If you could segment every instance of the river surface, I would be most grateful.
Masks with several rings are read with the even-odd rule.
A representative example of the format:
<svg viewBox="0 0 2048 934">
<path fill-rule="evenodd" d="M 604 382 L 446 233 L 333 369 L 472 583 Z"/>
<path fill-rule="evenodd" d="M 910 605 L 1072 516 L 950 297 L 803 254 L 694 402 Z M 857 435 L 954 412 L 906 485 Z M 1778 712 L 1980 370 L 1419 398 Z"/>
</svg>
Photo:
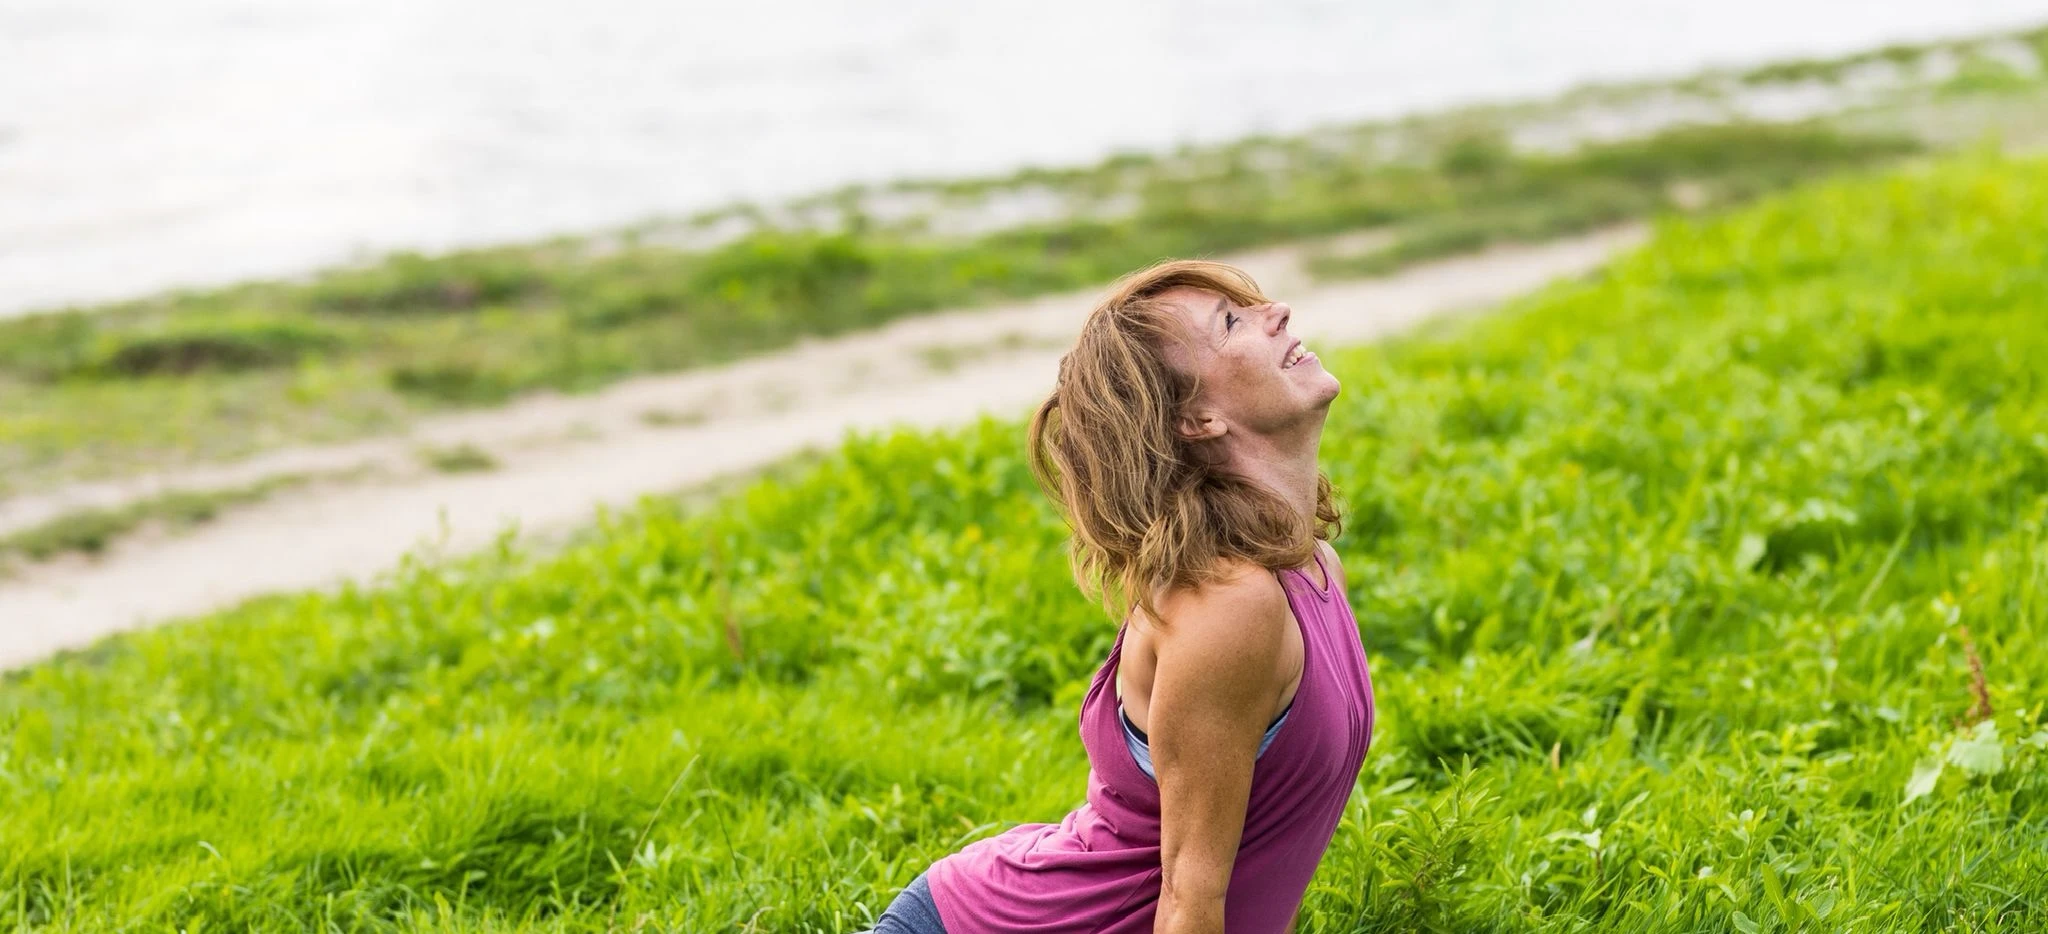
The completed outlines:
<svg viewBox="0 0 2048 934">
<path fill-rule="evenodd" d="M 853 181 L 974 174 L 1089 160 L 1119 149 L 1148 149 L 1556 91 L 1587 80 L 1648 77 L 2010 28 L 2048 20 L 2048 0 L 984 0 L 746 0 L 577 0 L 5 0 L 0 3 L 0 315 L 253 277 L 290 274 L 395 249 L 441 249 L 586 231 L 728 203 L 811 192 Z"/>
</svg>

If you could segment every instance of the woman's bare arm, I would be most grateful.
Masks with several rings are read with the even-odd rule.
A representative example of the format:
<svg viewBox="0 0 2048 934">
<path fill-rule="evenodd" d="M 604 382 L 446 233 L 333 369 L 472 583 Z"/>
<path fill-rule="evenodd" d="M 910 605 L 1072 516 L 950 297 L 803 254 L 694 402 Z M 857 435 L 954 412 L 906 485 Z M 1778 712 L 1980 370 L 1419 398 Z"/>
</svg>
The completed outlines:
<svg viewBox="0 0 2048 934">
<path fill-rule="evenodd" d="M 1292 616 L 1278 581 L 1263 568 L 1245 567 L 1222 581 L 1163 600 L 1160 610 L 1167 621 L 1154 637 L 1158 661 L 1148 714 L 1151 753 L 1160 788 L 1162 832 L 1162 881 L 1155 930 L 1161 934 L 1218 934 L 1223 931 L 1224 900 L 1241 837 L 1258 746 L 1285 685 L 1281 661 Z"/>
</svg>

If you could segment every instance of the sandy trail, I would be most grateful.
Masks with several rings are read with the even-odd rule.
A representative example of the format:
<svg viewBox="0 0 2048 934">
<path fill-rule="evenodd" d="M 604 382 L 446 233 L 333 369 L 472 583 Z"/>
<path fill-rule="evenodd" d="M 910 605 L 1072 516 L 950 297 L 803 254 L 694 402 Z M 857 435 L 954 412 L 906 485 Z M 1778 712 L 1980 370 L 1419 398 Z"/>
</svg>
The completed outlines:
<svg viewBox="0 0 2048 934">
<path fill-rule="evenodd" d="M 817 342 L 729 366 L 629 381 L 588 396 L 534 398 L 495 410 L 433 419 L 401 438 L 275 452 L 234 464 L 58 491 L 0 509 L 0 530 L 84 504 L 108 504 L 159 490 L 235 485 L 278 474 L 379 467 L 380 481 L 309 490 L 229 513 L 187 535 L 123 543 L 101 558 L 34 565 L 0 583 L 0 668 L 12 667 L 127 629 L 219 609 L 259 595 L 368 579 L 422 546 L 453 554 L 486 545 L 510 525 L 527 534 L 561 531 L 589 521 L 596 506 L 627 506 L 643 495 L 671 492 L 765 466 L 808 448 L 830 446 L 854 430 L 955 425 L 989 413 L 1015 415 L 1036 402 L 1049 387 L 1060 355 L 1095 296 L 1092 292 L 1051 297 L 1000 308 L 918 317 L 864 334 Z M 1643 237 L 1641 227 L 1626 227 L 1541 245 L 1509 247 L 1416 267 L 1382 279 L 1317 285 L 1301 271 L 1296 251 L 1276 250 L 1232 258 L 1297 309 L 1294 328 L 1308 342 L 1327 345 L 1369 340 L 1439 314 L 1489 305 L 1561 277 L 1585 273 Z M 421 444 L 481 446 L 501 462 L 495 471 L 465 474 L 426 473 L 416 462 Z"/>
</svg>

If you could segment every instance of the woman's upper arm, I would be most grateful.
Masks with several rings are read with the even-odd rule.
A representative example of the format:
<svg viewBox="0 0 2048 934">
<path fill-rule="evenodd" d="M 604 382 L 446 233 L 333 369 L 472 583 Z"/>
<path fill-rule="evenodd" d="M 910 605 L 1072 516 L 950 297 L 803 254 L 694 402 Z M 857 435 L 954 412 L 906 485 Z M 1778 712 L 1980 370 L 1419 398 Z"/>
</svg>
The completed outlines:
<svg viewBox="0 0 2048 934">
<path fill-rule="evenodd" d="M 1161 604 L 1167 621 L 1156 640 L 1158 661 L 1149 711 L 1151 752 L 1161 797 L 1162 921 L 1181 904 L 1220 910 L 1241 837 L 1258 746 L 1281 691 L 1280 661 L 1291 616 L 1283 590 L 1269 572 L 1254 567 Z"/>
</svg>

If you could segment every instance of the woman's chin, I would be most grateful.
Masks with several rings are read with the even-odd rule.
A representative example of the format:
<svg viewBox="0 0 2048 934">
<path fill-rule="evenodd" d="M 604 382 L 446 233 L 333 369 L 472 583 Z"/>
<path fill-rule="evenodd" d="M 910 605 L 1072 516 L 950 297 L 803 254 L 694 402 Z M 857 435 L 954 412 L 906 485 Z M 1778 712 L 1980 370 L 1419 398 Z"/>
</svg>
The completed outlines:
<svg viewBox="0 0 2048 934">
<path fill-rule="evenodd" d="M 1314 372 L 1308 375 L 1312 377 L 1311 382 L 1314 394 L 1323 404 L 1327 404 L 1336 398 L 1341 392 L 1341 383 L 1334 375 L 1321 369 L 1319 362 Z"/>
</svg>

